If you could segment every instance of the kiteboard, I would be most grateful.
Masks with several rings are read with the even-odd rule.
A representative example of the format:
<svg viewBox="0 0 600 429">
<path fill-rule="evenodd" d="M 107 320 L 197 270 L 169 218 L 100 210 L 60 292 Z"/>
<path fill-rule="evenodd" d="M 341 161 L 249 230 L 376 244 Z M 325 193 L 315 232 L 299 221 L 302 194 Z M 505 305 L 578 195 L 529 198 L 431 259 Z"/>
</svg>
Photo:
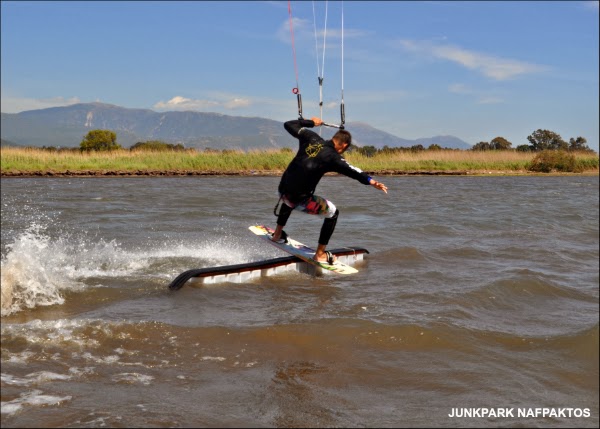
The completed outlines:
<svg viewBox="0 0 600 429">
<path fill-rule="evenodd" d="M 255 234 L 276 247 L 286 252 L 299 258 L 308 263 L 316 266 L 330 272 L 334 272 L 340 274 L 353 274 L 359 271 L 350 266 L 336 260 L 332 265 L 327 262 L 319 262 L 313 259 L 315 254 L 315 250 L 297 241 L 292 239 L 288 235 L 287 243 L 277 243 L 271 240 L 274 230 L 264 225 L 249 226 L 249 229 Z"/>
</svg>

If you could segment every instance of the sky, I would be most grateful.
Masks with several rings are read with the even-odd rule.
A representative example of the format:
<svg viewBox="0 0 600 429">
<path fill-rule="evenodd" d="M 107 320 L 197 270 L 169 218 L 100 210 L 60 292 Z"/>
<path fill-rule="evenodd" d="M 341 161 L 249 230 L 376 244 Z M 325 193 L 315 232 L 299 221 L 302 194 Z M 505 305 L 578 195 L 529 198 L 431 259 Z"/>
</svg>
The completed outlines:
<svg viewBox="0 0 600 429">
<path fill-rule="evenodd" d="M 304 117 L 320 116 L 328 123 L 340 123 L 340 106 L 343 99 L 346 123 L 361 122 L 408 140 L 449 134 L 472 144 L 503 136 L 515 147 L 528 143 L 527 137 L 539 128 L 556 132 L 566 141 L 581 136 L 597 152 L 599 139 L 599 1 L 397 1 L 237 1 L 81 1 L 1 1 L 1 112 L 8 113 L 87 102 L 101 102 L 125 107 L 167 111 L 189 110 L 285 121 L 299 117 L 294 87 L 302 94 Z M 319 77 L 323 77 L 323 113 L 320 109 Z"/>
</svg>

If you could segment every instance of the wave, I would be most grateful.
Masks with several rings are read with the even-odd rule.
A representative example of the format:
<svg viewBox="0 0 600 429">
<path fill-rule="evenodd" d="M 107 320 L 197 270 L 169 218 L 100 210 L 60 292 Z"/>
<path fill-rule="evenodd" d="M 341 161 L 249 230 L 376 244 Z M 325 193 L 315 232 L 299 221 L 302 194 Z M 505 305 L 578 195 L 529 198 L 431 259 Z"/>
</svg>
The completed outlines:
<svg viewBox="0 0 600 429">
<path fill-rule="evenodd" d="M 383 265 L 390 264 L 396 264 L 400 261 L 424 261 L 427 259 L 423 254 L 418 248 L 412 247 L 398 247 L 391 249 L 382 251 L 377 254 L 376 262 Z"/>
<path fill-rule="evenodd" d="M 598 364 L 599 324 L 564 334 L 545 336 L 524 336 L 489 330 L 466 328 L 444 322 L 391 324 L 348 318 L 329 318 L 298 324 L 281 324 L 253 327 L 200 326 L 191 328 L 160 322 L 143 322 L 107 321 L 92 319 L 42 321 L 36 320 L 21 324 L 2 324 L 2 343 L 7 345 L 3 361 L 23 364 L 49 359 L 55 354 L 78 355 L 83 361 L 93 364 L 128 366 L 135 362 L 142 366 L 156 365 L 176 348 L 182 353 L 192 344 L 200 346 L 205 353 L 195 357 L 203 361 L 223 362 L 228 359 L 223 344 L 249 344 L 271 346 L 275 349 L 304 348 L 317 350 L 362 348 L 371 351 L 382 350 L 431 351 L 452 350 L 478 354 L 483 346 L 501 347 L 510 351 L 528 351 L 540 349 L 548 352 L 555 351 L 579 360 Z M 73 371 L 67 375 L 39 372 L 18 379 L 19 384 L 34 385 L 44 381 L 74 376 Z M 154 353 L 147 356 L 151 363 L 145 361 L 145 351 L 152 349 Z M 212 344 L 219 354 L 209 351 Z M 115 348 L 114 341 L 119 338 L 119 347 Z"/>
<path fill-rule="evenodd" d="M 11 401 L 2 402 L 1 407 L 1 413 L 3 414 L 12 415 L 19 411 L 25 406 L 40 406 L 59 405 L 72 399 L 72 396 L 68 396 L 62 397 L 50 395 L 46 395 L 40 390 L 37 389 L 32 391 L 21 394 L 20 397 Z"/>
<path fill-rule="evenodd" d="M 565 298 L 583 301 L 590 303 L 598 303 L 598 297 L 589 294 L 576 289 L 555 284 L 544 275 L 532 270 L 526 269 L 520 269 L 514 274 L 507 278 L 498 279 L 487 285 L 481 288 L 463 295 L 466 302 L 479 303 L 489 303 L 491 295 L 498 302 L 509 302 L 526 298 Z"/>
<path fill-rule="evenodd" d="M 597 373 L 599 358 L 599 324 L 598 323 L 588 328 L 570 333 L 560 335 L 542 336 L 520 336 L 502 333 L 486 331 L 478 331 L 470 330 L 474 341 L 481 343 L 490 343 L 494 345 L 500 344 L 506 349 L 514 351 L 524 351 L 541 349 L 547 352 L 551 351 L 555 351 L 563 353 L 569 356 L 570 358 L 588 362 L 595 367 Z"/>
<path fill-rule="evenodd" d="M 123 279 L 132 277 L 145 279 L 159 278 L 165 281 L 170 280 L 180 272 L 191 268 L 247 262 L 261 253 L 252 246 L 243 246 L 232 237 L 223 236 L 216 239 L 207 239 L 197 243 L 161 242 L 142 245 L 135 249 L 126 249 L 115 240 L 107 241 L 101 238 L 91 238 L 84 235 L 71 233 L 53 234 L 59 237 L 51 237 L 43 225 L 33 224 L 24 232 L 15 238 L 13 242 L 5 246 L 1 263 L 1 317 L 8 316 L 24 310 L 38 307 L 64 304 L 66 292 L 81 292 L 90 287 L 102 286 L 106 279 Z"/>
</svg>

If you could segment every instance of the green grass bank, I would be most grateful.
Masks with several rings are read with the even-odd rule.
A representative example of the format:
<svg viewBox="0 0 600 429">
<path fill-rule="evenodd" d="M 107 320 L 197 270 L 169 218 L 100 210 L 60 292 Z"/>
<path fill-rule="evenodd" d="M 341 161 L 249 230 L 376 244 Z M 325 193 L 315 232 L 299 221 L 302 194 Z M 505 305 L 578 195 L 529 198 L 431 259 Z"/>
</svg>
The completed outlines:
<svg viewBox="0 0 600 429">
<path fill-rule="evenodd" d="M 61 175 L 182 175 L 215 174 L 264 175 L 281 174 L 295 154 L 289 150 L 269 150 L 239 151 L 235 150 L 213 151 L 141 151 L 119 150 L 106 152 L 52 151 L 33 148 L 2 147 L 0 154 L 0 171 L 2 176 Z M 383 175 L 398 174 L 528 174 L 538 173 L 529 170 L 537 154 L 532 152 L 450 150 L 428 151 L 414 152 L 406 151 L 389 153 L 381 152 L 369 157 L 356 152 L 345 154 L 346 159 L 352 164 L 370 173 Z M 572 157 L 570 167 L 572 171 L 554 170 L 551 164 L 548 172 L 598 174 L 599 161 L 598 154 L 589 152 L 567 154 Z"/>
</svg>

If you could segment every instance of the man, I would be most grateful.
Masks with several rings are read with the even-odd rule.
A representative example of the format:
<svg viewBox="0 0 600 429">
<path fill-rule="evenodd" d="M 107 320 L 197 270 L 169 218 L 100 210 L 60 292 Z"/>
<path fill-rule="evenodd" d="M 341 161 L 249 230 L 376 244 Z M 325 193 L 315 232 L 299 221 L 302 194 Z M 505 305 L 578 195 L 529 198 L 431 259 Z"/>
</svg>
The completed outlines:
<svg viewBox="0 0 600 429">
<path fill-rule="evenodd" d="M 376 181 L 359 169 L 349 164 L 341 155 L 351 146 L 351 135 L 348 131 L 340 130 L 335 134 L 331 140 L 324 140 L 316 133 L 308 129 L 324 124 L 320 118 L 314 117 L 310 120 L 301 119 L 289 121 L 284 124 L 285 129 L 293 136 L 299 140 L 299 149 L 295 157 L 288 166 L 282 177 L 278 189 L 282 203 L 278 216 L 277 225 L 271 240 L 278 242 L 286 242 L 287 234 L 283 231 L 292 210 L 299 210 L 309 214 L 319 215 L 325 218 L 322 226 L 314 259 L 320 262 L 334 263 L 336 258 L 325 249 L 335 229 L 339 211 L 331 201 L 313 194 L 318 183 L 326 172 L 336 172 L 357 180 L 363 184 L 372 186 L 387 193 L 387 187 L 382 183 Z"/>
</svg>

